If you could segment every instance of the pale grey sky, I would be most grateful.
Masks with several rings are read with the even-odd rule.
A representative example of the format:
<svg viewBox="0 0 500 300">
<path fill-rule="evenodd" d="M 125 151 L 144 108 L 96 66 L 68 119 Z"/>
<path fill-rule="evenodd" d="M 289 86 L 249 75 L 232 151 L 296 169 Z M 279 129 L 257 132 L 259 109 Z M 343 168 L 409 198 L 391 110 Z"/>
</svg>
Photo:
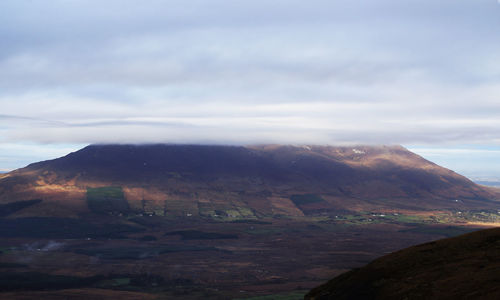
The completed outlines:
<svg viewBox="0 0 500 300">
<path fill-rule="evenodd" d="M 286 0 L 209 0 L 159 1 L 5 0 L 0 2 L 0 170 L 20 167 L 32 161 L 54 157 L 90 143 L 164 142 L 185 143 L 402 144 L 422 153 L 468 175 L 484 170 L 485 175 L 500 174 L 500 115 L 500 6 L 496 0 Z M 492 150 L 485 159 L 484 149 Z"/>
</svg>

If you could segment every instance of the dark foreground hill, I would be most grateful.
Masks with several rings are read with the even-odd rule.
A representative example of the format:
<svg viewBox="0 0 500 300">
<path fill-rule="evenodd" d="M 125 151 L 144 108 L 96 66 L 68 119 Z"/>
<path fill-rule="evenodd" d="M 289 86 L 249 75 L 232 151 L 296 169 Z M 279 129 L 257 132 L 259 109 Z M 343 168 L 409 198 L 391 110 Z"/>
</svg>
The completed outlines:
<svg viewBox="0 0 500 300">
<path fill-rule="evenodd" d="M 423 244 L 405 249 L 378 259 L 362 268 L 350 271 L 339 276 L 325 284 L 314 289 L 306 295 L 305 299 L 313 300 L 334 299 L 409 299 L 500 299 L 500 227 L 471 233 L 456 237 Z"/>
<path fill-rule="evenodd" d="M 464 209 L 473 208 L 496 209 L 498 202 L 493 201 L 498 196 L 486 187 L 477 185 L 464 177 L 430 162 L 400 146 L 358 146 L 354 147 L 265 145 L 248 147 L 236 146 L 160 145 L 92 145 L 58 159 L 31 164 L 27 167 L 0 176 L 0 204 L 39 199 L 39 203 L 17 213 L 26 216 L 65 216 L 93 212 L 119 213 L 142 212 L 159 215 L 212 217 L 253 218 L 276 216 L 298 216 L 324 214 L 333 214 L 339 211 L 358 211 Z"/>
</svg>

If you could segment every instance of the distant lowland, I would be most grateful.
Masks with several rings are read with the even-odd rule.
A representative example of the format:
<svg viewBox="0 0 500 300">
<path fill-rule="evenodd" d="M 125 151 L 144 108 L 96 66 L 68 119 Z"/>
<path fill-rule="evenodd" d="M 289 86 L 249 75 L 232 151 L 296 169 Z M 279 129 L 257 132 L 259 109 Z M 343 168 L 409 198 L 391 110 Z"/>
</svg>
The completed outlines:
<svg viewBox="0 0 500 300">
<path fill-rule="evenodd" d="M 89 146 L 60 158 L 40 162 L 0 175 L 0 296 L 5 298 L 34 299 L 62 299 L 83 293 L 101 299 L 153 299 L 157 297 L 181 297 L 187 299 L 229 299 L 262 296 L 287 299 L 301 299 L 310 289 L 354 268 L 358 268 L 385 254 L 418 244 L 463 234 L 500 223 L 500 193 L 497 188 L 475 183 L 463 176 L 433 163 L 400 146 L 372 146 L 272 145 L 238 146 L 156 144 L 144 145 L 111 145 Z"/>
<path fill-rule="evenodd" d="M 474 180 L 474 182 L 478 184 L 487 186 L 500 187 L 500 181 L 494 180 Z"/>
</svg>

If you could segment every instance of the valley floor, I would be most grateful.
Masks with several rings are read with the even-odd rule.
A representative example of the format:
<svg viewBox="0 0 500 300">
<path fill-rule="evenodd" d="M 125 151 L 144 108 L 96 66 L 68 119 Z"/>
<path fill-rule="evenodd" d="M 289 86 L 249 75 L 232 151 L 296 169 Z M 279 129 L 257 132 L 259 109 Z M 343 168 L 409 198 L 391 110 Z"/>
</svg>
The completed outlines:
<svg viewBox="0 0 500 300">
<path fill-rule="evenodd" d="M 102 299 L 167 299 L 173 297 L 181 297 L 185 299 L 229 299 L 281 294 L 289 295 L 283 299 L 299 299 L 310 289 L 337 275 L 350 269 L 362 266 L 379 256 L 413 245 L 474 230 L 476 228 L 433 223 L 419 222 L 415 216 L 399 216 L 359 215 L 325 219 L 325 218 L 243 220 L 219 222 L 194 218 L 171 220 L 161 217 L 111 218 L 108 224 L 96 223 L 94 227 L 84 227 L 59 220 L 52 220 L 51 226 L 62 226 L 65 231 L 86 230 L 87 236 L 83 233 L 73 232 L 74 236 L 62 236 L 54 229 L 51 236 L 30 236 L 26 232 L 22 238 L 14 232 L 9 236 L 5 230 L 0 232 L 3 236 L 0 246 L 0 297 L 11 299 L 82 299 L 81 295 Z M 15 231 L 20 225 L 3 220 L 2 226 Z"/>
</svg>

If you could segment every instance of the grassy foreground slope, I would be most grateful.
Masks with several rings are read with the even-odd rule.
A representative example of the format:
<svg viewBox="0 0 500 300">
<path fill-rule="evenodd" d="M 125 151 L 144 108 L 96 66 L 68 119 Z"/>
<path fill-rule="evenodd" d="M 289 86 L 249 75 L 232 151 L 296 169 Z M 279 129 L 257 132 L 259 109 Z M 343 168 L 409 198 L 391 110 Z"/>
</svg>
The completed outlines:
<svg viewBox="0 0 500 300">
<path fill-rule="evenodd" d="M 332 299 L 500 299 L 500 228 L 494 228 L 475 232 L 451 238 L 428 243 L 412 247 L 384 256 L 361 268 L 349 271 L 310 291 L 304 298 L 309 300 Z"/>
</svg>

